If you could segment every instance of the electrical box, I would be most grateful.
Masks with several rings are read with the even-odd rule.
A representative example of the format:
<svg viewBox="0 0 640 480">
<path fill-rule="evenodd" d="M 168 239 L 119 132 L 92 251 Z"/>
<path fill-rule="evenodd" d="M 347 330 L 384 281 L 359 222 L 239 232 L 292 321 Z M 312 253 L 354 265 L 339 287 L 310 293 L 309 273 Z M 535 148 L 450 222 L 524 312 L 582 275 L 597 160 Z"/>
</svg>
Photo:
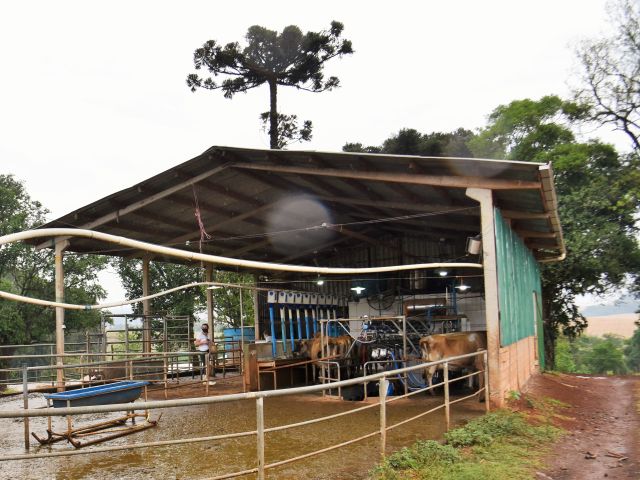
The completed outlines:
<svg viewBox="0 0 640 480">
<path fill-rule="evenodd" d="M 287 295 L 285 291 L 279 291 L 278 294 L 278 303 L 282 304 L 286 303 L 286 295 Z"/>
<path fill-rule="evenodd" d="M 267 296 L 267 303 L 277 303 L 278 292 L 277 291 L 273 291 L 269 290 Z"/>
</svg>

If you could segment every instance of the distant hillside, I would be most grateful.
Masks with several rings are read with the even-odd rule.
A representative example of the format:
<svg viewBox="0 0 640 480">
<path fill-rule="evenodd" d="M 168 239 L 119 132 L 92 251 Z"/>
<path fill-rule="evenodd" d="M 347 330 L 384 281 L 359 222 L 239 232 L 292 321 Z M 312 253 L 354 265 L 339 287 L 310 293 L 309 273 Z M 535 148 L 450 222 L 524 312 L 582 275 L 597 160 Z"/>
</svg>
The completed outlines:
<svg viewBox="0 0 640 480">
<path fill-rule="evenodd" d="M 591 317 L 587 317 L 588 322 L 588 326 L 585 332 L 586 335 L 595 336 L 601 336 L 608 333 L 619 335 L 625 338 L 630 338 L 636 328 L 636 326 L 634 322 L 638 320 L 638 314 L 632 313 L 625 314 L 621 314 Z"/>
<path fill-rule="evenodd" d="M 593 317 L 609 315 L 614 315 L 635 313 L 636 311 L 640 309 L 640 302 L 636 299 L 630 296 L 622 296 L 619 300 L 612 304 L 602 305 L 590 305 L 581 309 L 581 313 L 586 317 Z"/>
</svg>

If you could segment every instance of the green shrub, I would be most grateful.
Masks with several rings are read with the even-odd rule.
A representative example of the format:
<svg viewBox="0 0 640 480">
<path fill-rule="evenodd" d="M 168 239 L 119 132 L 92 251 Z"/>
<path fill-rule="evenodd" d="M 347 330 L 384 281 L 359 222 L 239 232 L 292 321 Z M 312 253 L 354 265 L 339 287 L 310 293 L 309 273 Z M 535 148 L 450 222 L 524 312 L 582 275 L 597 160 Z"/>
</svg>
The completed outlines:
<svg viewBox="0 0 640 480">
<path fill-rule="evenodd" d="M 443 445 L 433 440 L 419 441 L 409 448 L 404 448 L 388 457 L 386 461 L 392 467 L 398 469 L 419 469 L 434 463 L 438 462 L 449 465 L 454 463 L 460 460 L 460 456 L 457 450 L 449 445 Z"/>
<path fill-rule="evenodd" d="M 496 439 L 512 435 L 525 435 L 530 432 L 531 427 L 521 414 L 516 413 L 504 410 L 500 410 L 478 418 L 470 422 L 465 426 L 451 431 L 445 434 L 445 438 L 447 443 L 455 447 L 466 447 L 476 445 L 484 446 L 488 445 Z"/>
</svg>

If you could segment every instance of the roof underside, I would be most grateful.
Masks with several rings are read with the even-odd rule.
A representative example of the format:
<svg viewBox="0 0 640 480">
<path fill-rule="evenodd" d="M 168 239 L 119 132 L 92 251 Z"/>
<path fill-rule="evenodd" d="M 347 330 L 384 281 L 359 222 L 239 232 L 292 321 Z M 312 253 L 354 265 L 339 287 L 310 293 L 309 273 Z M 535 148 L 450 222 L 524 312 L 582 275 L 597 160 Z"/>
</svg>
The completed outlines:
<svg viewBox="0 0 640 480">
<path fill-rule="evenodd" d="M 86 228 L 157 244 L 229 257 L 298 264 L 327 264 L 322 261 L 343 248 L 380 243 L 380 237 L 399 235 L 409 237 L 464 238 L 480 233 L 479 204 L 465 195 L 466 187 L 493 188 L 495 203 L 539 259 L 556 257 L 563 252 L 562 236 L 557 216 L 551 172 L 548 167 L 533 163 L 454 158 L 444 158 L 302 151 L 283 151 L 212 147 L 201 155 L 131 187 L 115 193 L 46 224 L 41 228 L 64 227 Z M 92 239 L 72 238 L 68 250 L 85 253 L 89 252 L 135 258 L 143 252 L 117 248 Z M 196 201 L 204 229 L 212 237 L 199 245 L 201 233 L 196 214 Z"/>
</svg>

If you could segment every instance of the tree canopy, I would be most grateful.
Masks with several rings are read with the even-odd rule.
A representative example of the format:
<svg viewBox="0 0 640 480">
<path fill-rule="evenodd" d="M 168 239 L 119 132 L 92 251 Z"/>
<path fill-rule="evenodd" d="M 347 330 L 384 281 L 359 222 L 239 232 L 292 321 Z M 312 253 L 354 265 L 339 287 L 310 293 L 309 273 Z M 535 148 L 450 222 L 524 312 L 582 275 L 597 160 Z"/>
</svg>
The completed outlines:
<svg viewBox="0 0 640 480">
<path fill-rule="evenodd" d="M 37 250 L 22 243 L 14 243 L 0 248 L 0 288 L 6 291 L 36 298 L 54 298 L 54 265 L 53 256 L 49 250 Z M 5 300 L 0 300 L 0 344 L 19 344 L 45 340 L 55 331 L 55 320 L 51 309 L 25 303 Z M 22 184 L 12 176 L 0 174 L 0 235 L 4 235 L 35 228 L 44 223 L 47 211 L 41 204 L 30 197 Z M 65 302 L 81 304 L 93 304 L 106 295 L 98 280 L 98 273 L 106 266 L 106 258 L 90 255 L 79 255 L 68 253 L 64 256 L 65 284 Z M 65 324 L 67 331 L 78 330 L 99 325 L 100 313 L 95 311 L 67 310 L 65 316 Z"/>
<path fill-rule="evenodd" d="M 582 67 L 581 71 L 580 86 L 576 92 L 576 98 L 591 108 L 591 119 L 603 125 L 612 125 L 629 137 L 635 150 L 640 150 L 640 3 L 632 0 L 620 0 L 609 4 L 609 13 L 614 32 L 610 37 L 587 40 L 581 43 L 577 50 L 577 54 Z"/>
<path fill-rule="evenodd" d="M 250 290 L 231 288 L 222 288 L 213 290 L 213 296 L 214 316 L 217 322 L 225 326 L 240 327 L 240 320 L 239 291 L 243 296 L 243 311 L 246 325 L 253 325 L 253 302 Z M 205 287 L 194 287 L 152 299 L 151 308 L 154 313 L 176 316 L 185 315 L 195 317 L 204 312 L 206 308 Z M 160 262 L 150 262 L 150 273 L 151 291 L 158 292 L 205 279 L 201 267 Z M 142 296 L 142 260 L 127 260 L 119 258 L 112 261 L 125 289 L 127 298 L 137 298 Z M 253 278 L 250 274 L 216 271 L 214 275 L 215 281 L 225 283 L 248 284 L 253 282 Z M 132 311 L 137 314 L 142 314 L 142 303 L 135 303 Z"/>
<path fill-rule="evenodd" d="M 463 157 L 473 156 L 466 144 L 474 136 L 471 131 L 461 128 L 449 133 L 439 132 L 424 134 L 414 129 L 406 128 L 385 140 L 381 146 L 365 146 L 361 143 L 348 143 L 343 146 L 343 151 L 350 152 L 398 154 L 428 156 Z"/>
<path fill-rule="evenodd" d="M 555 180 L 559 201 L 559 212 L 562 223 L 568 258 L 561 262 L 543 265 L 542 270 L 546 351 L 548 363 L 553 364 L 553 347 L 559 329 L 569 336 L 582 332 L 586 324 L 575 303 L 575 296 L 588 293 L 599 295 L 624 286 L 629 280 L 634 281 L 640 273 L 640 248 L 637 237 L 636 215 L 640 207 L 640 160 L 636 153 L 621 155 L 611 146 L 596 141 L 577 143 L 571 129 L 571 122 L 583 118 L 588 112 L 579 106 L 550 95 L 537 101 L 527 99 L 515 101 L 495 109 L 489 118 L 489 124 L 468 144 L 476 156 L 552 163 L 555 171 Z"/>
<path fill-rule="evenodd" d="M 297 127 L 297 116 L 281 114 L 277 106 L 277 86 L 284 86 L 317 93 L 339 87 L 339 79 L 335 76 L 324 78 L 324 64 L 333 58 L 353 53 L 351 41 L 341 38 L 344 27 L 342 23 L 333 20 L 328 30 L 303 34 L 298 26 L 292 25 L 285 27 L 281 33 L 256 25 L 250 27 L 245 37 L 246 44 L 243 48 L 237 41 L 223 45 L 210 39 L 194 52 L 194 65 L 196 70 L 205 69 L 212 75 L 203 79 L 196 73 L 188 74 L 187 85 L 194 91 L 199 88 L 223 91 L 225 98 L 231 98 L 236 94 L 267 84 L 270 92 L 270 110 L 260 115 L 263 122 L 269 121 L 270 148 L 282 148 L 292 141 L 310 140 L 312 125 L 310 121 L 305 121 L 302 128 Z M 214 78 L 220 75 L 225 78 L 219 84 Z"/>
</svg>

